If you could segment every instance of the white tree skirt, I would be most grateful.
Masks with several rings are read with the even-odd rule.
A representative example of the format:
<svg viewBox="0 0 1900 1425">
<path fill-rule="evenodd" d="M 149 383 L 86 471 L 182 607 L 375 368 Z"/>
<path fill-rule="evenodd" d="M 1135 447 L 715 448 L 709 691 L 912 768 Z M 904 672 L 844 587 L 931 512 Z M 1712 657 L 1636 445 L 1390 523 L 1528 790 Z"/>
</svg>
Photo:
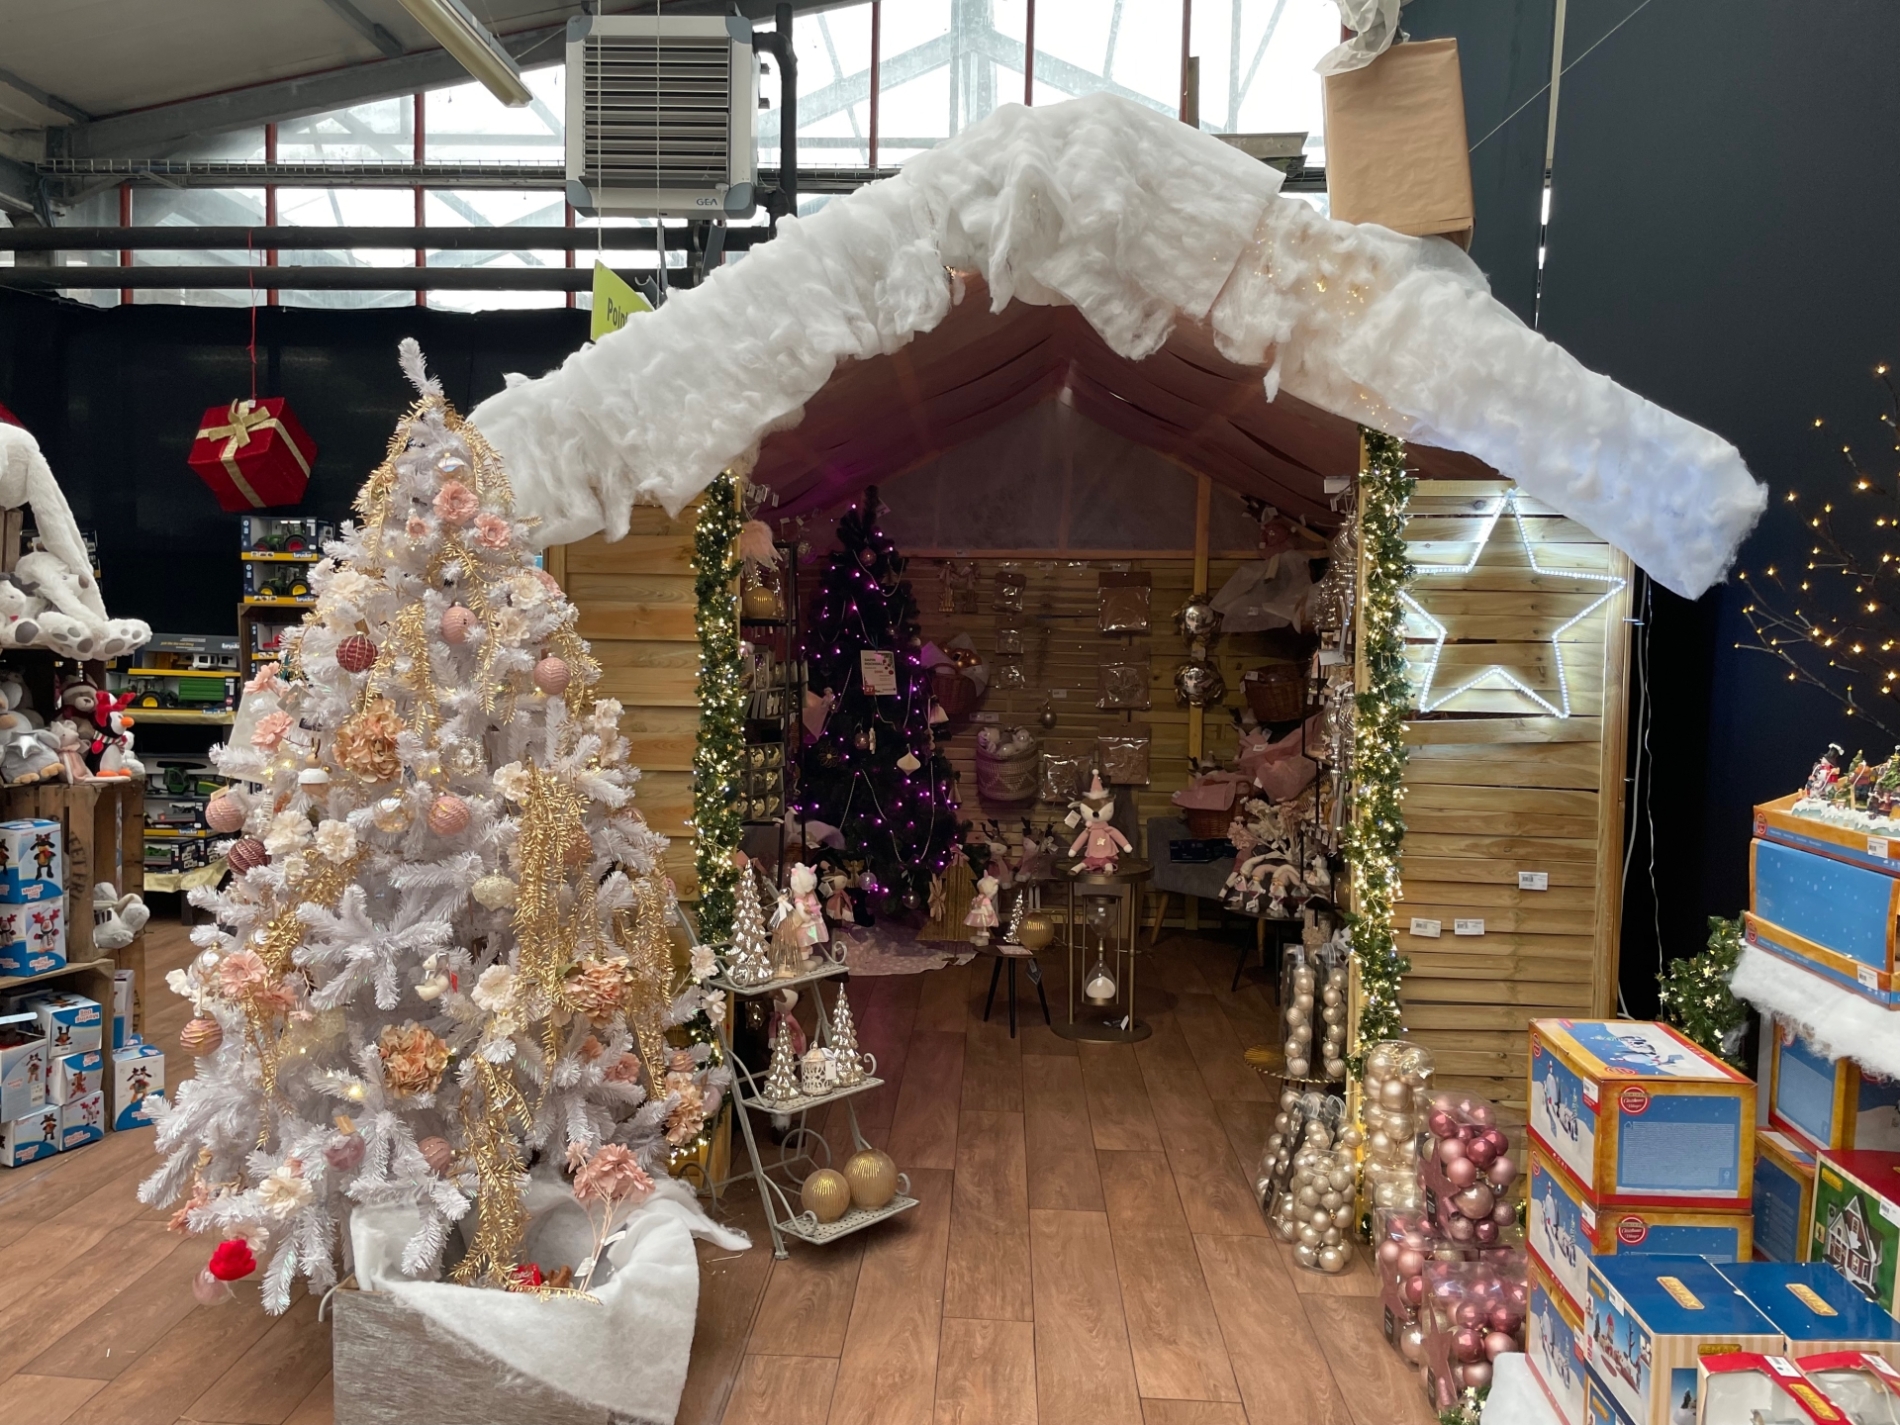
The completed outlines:
<svg viewBox="0 0 1900 1425">
<path fill-rule="evenodd" d="M 1565 1425 L 1533 1375 L 1527 1354 L 1508 1353 L 1495 1359 L 1493 1383 L 1483 1410 L 1483 1425 Z"/>
<path fill-rule="evenodd" d="M 1816 1050 L 1831 1059 L 1849 1058 L 1865 1068 L 1888 1078 L 1900 1077 L 1900 1012 L 1890 1010 L 1804 970 L 1756 946 L 1745 944 L 1730 983 L 1734 994 L 1764 1012 L 1797 1025 Z"/>
</svg>

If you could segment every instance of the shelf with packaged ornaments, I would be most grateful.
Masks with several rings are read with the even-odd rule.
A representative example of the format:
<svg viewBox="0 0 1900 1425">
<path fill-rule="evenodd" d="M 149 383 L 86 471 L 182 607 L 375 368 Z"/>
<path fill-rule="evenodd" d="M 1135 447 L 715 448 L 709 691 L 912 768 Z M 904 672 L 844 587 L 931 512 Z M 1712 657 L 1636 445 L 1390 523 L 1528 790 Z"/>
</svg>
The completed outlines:
<svg viewBox="0 0 1900 1425">
<path fill-rule="evenodd" d="M 740 1096 L 749 1107 L 764 1112 L 787 1115 L 804 1113 L 844 1099 L 870 1091 L 883 1085 L 884 1080 L 867 1073 L 861 1080 L 847 1085 L 839 1085 L 816 1095 L 801 1094 L 789 1100 L 777 1100 L 768 1098 L 757 1092 L 747 1092 Z"/>
</svg>

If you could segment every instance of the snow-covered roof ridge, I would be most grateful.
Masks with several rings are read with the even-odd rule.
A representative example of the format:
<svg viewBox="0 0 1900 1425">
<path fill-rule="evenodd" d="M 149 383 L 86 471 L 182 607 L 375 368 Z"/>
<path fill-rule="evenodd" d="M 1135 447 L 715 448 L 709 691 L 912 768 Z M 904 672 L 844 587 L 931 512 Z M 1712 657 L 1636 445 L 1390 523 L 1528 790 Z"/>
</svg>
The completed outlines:
<svg viewBox="0 0 1900 1425">
<path fill-rule="evenodd" d="M 783 221 L 778 237 L 535 381 L 520 381 L 478 406 L 471 416 L 506 459 L 521 509 L 540 517 L 547 543 L 625 532 L 635 502 L 678 508 L 769 433 L 794 423 L 840 362 L 886 354 L 937 326 L 961 291 L 950 270 L 980 271 L 998 311 L 1010 301 L 1073 305 L 1113 350 L 1134 360 L 1153 354 L 1180 320 L 1204 324 L 1230 360 L 1263 366 L 1268 397 L 1283 389 L 1326 410 L 1409 439 L 1472 454 L 1626 552 L 1665 586 L 1693 598 L 1722 577 L 1767 500 L 1731 444 L 1585 368 L 1496 302 L 1471 262 L 1447 243 L 1332 221 L 1279 191 L 1280 175 L 1213 138 L 1122 99 L 1100 95 L 1033 109 L 1012 105 L 809 218 Z"/>
</svg>

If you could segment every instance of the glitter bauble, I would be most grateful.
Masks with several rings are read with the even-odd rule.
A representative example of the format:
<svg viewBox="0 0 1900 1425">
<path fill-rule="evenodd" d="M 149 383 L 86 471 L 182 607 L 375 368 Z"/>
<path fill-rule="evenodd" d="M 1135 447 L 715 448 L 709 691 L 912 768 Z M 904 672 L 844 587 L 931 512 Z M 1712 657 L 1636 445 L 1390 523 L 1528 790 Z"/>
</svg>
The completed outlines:
<svg viewBox="0 0 1900 1425">
<path fill-rule="evenodd" d="M 801 1191 L 801 1207 L 813 1214 L 821 1225 L 838 1221 L 850 1207 L 852 1199 L 851 1189 L 844 1175 L 832 1169 L 819 1169 L 806 1178 Z"/>
<path fill-rule="evenodd" d="M 327 1145 L 323 1151 L 326 1163 L 334 1170 L 347 1173 L 355 1170 L 362 1163 L 367 1146 L 360 1134 L 350 1133 Z"/>
<path fill-rule="evenodd" d="M 405 799 L 398 794 L 378 799 L 372 809 L 372 820 L 377 829 L 390 834 L 403 832 L 410 824 L 412 815 Z"/>
<path fill-rule="evenodd" d="M 1222 615 L 1205 596 L 1193 596 L 1179 611 L 1177 617 L 1182 634 L 1191 642 L 1206 642 L 1216 635 L 1221 625 Z"/>
<path fill-rule="evenodd" d="M 492 873 L 479 878 L 472 887 L 473 894 L 478 903 L 491 910 L 501 909 L 513 906 L 517 900 L 518 886 L 511 878 L 499 873 Z"/>
<path fill-rule="evenodd" d="M 1174 684 L 1178 701 L 1192 707 L 1206 707 L 1220 702 L 1226 691 L 1224 679 L 1218 668 L 1209 662 L 1196 659 L 1180 664 L 1175 671 Z"/>
<path fill-rule="evenodd" d="M 441 636 L 447 644 L 460 645 L 465 643 L 480 623 L 479 617 L 470 609 L 462 605 L 454 605 L 443 613 L 440 628 Z"/>
<path fill-rule="evenodd" d="M 234 842 L 227 853 L 227 864 L 233 872 L 242 875 L 259 866 L 266 864 L 270 859 L 263 842 L 255 838 L 247 837 Z"/>
<path fill-rule="evenodd" d="M 179 1035 L 181 1046 L 186 1052 L 195 1056 L 201 1056 L 214 1052 L 222 1043 L 222 1028 L 216 1020 L 202 1017 L 190 1020 Z"/>
<path fill-rule="evenodd" d="M 243 827 L 247 812 L 230 792 L 220 792 L 208 802 L 204 813 L 206 823 L 213 831 L 225 834 L 235 833 Z"/>
<path fill-rule="evenodd" d="M 1053 942 L 1055 935 L 1055 925 L 1049 913 L 1039 910 L 1027 912 L 1018 928 L 1018 943 L 1033 952 L 1044 948 Z"/>
<path fill-rule="evenodd" d="M 350 673 L 362 673 L 374 665 L 378 653 L 377 646 L 366 635 L 354 634 L 341 641 L 337 647 L 335 656 L 338 664 Z"/>
<path fill-rule="evenodd" d="M 454 1159 L 454 1150 L 447 1140 L 437 1135 L 421 1139 L 417 1145 L 419 1150 L 432 1171 L 438 1175 L 446 1175 Z"/>
<path fill-rule="evenodd" d="M 846 1163 L 844 1171 L 854 1205 L 867 1210 L 874 1210 L 886 1206 L 897 1192 L 897 1170 L 892 1158 L 877 1149 L 864 1149 L 853 1155 Z"/>
<path fill-rule="evenodd" d="M 436 798 L 432 803 L 427 814 L 427 823 L 431 831 L 442 836 L 458 835 L 468 827 L 471 817 L 470 809 L 465 801 L 451 794 L 444 794 Z"/>
<path fill-rule="evenodd" d="M 542 658 L 535 666 L 532 675 L 536 687 L 549 696 L 558 696 L 566 690 L 571 680 L 571 671 L 566 660 L 556 656 Z"/>
</svg>

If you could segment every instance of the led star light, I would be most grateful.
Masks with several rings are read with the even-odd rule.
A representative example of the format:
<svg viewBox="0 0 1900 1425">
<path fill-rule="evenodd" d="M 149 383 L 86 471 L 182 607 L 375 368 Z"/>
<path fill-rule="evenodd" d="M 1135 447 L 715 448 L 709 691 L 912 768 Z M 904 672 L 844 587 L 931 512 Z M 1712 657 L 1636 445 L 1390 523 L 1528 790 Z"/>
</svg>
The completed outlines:
<svg viewBox="0 0 1900 1425">
<path fill-rule="evenodd" d="M 1509 513 L 1533 573 L 1569 579 L 1603 589 L 1601 594 L 1551 632 L 1549 640 L 1556 669 L 1560 702 L 1555 705 L 1503 666 L 1493 664 L 1446 693 L 1434 697 L 1434 684 L 1448 629 L 1432 616 L 1409 591 L 1400 595 L 1405 605 L 1424 625 L 1434 642 L 1418 687 L 1418 709 L 1422 714 L 1440 710 L 1457 697 L 1484 685 L 1501 686 L 1524 695 L 1551 716 L 1568 719 L 1572 712 L 1561 640 L 1563 635 L 1614 597 L 1628 582 L 1621 577 L 1587 571 L 1545 568 L 1539 561 L 1518 506 L 1518 492 L 1514 489 L 1504 494 L 1485 519 L 1470 559 L 1460 565 L 1423 565 L 1415 567 L 1416 578 L 1468 574 L 1475 568 L 1503 515 Z"/>
</svg>

